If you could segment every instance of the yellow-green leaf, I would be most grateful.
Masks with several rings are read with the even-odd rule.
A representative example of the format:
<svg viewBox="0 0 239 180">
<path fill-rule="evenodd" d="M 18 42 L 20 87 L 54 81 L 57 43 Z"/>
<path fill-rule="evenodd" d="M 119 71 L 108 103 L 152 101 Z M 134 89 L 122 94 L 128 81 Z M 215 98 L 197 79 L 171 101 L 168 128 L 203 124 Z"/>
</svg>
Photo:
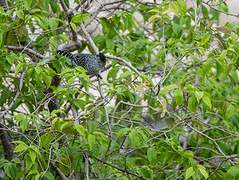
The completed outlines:
<svg viewBox="0 0 239 180">
<path fill-rule="evenodd" d="M 195 172 L 193 168 L 194 167 L 190 167 L 186 170 L 185 175 L 185 180 L 189 179 L 191 177 L 195 174 Z"/>
<path fill-rule="evenodd" d="M 210 110 L 212 107 L 212 105 L 210 97 L 208 95 L 204 95 L 202 99 L 205 104 L 206 105 L 207 105 Z"/>
<path fill-rule="evenodd" d="M 28 145 L 21 141 L 17 141 L 14 143 L 18 143 L 18 144 L 15 148 L 14 152 L 18 153 L 21 152 L 25 151 L 30 147 Z"/>
<path fill-rule="evenodd" d="M 88 138 L 89 149 L 92 151 L 95 144 L 96 139 L 95 141 L 95 135 L 91 134 L 90 134 L 89 133 Z"/>
<path fill-rule="evenodd" d="M 84 21 L 89 17 L 89 13 L 79 13 L 75 15 L 74 15 L 71 20 L 72 22 L 78 24 L 78 23 L 82 23 Z"/>
<path fill-rule="evenodd" d="M 195 93 L 195 97 L 196 97 L 198 104 L 202 98 L 204 94 L 205 93 L 201 91 L 197 91 Z"/>
<path fill-rule="evenodd" d="M 207 172 L 205 167 L 199 164 L 197 166 L 200 172 L 204 177 L 206 179 L 209 177 L 208 172 Z"/>
</svg>

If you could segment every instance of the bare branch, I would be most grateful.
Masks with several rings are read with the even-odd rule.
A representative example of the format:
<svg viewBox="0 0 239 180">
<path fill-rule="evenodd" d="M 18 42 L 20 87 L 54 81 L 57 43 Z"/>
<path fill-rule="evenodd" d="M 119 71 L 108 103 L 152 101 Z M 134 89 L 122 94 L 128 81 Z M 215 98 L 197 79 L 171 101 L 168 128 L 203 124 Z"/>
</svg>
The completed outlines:
<svg viewBox="0 0 239 180">
<path fill-rule="evenodd" d="M 140 72 L 134 67 L 130 64 L 132 63 L 130 63 L 126 60 L 122 58 L 110 55 L 106 55 L 107 58 L 116 60 L 118 62 L 121 64 L 126 66 L 136 73 L 138 75 L 141 77 L 142 76 Z"/>
<path fill-rule="evenodd" d="M 56 166 L 52 163 L 51 164 L 55 169 L 59 175 L 62 180 L 69 180 L 69 178 L 67 178 L 61 170 Z"/>
<path fill-rule="evenodd" d="M 234 14 L 225 12 L 214 7 L 210 4 L 210 1 L 206 2 L 204 2 L 202 1 L 203 4 L 208 6 L 210 8 L 220 13 L 230 16 L 234 17 L 239 18 L 239 14 Z"/>
<path fill-rule="evenodd" d="M 82 24 L 80 24 L 81 29 L 85 36 L 85 37 L 87 40 L 89 44 L 96 54 L 100 53 L 99 52 L 98 48 L 97 47 L 92 39 L 90 35 L 85 28 L 86 27 Z"/>
<path fill-rule="evenodd" d="M 89 158 L 87 153 L 84 153 L 85 163 L 85 172 L 86 180 L 90 180 L 89 173 Z"/>
<path fill-rule="evenodd" d="M 103 164 L 104 164 L 113 168 L 124 173 L 127 173 L 125 174 L 131 175 L 140 179 L 145 179 L 145 178 L 139 175 L 129 171 L 127 169 L 120 167 L 119 167 L 108 162 L 103 160 L 96 157 L 91 157 L 94 159 L 102 163 Z"/>
<path fill-rule="evenodd" d="M 20 94 L 22 88 L 25 75 L 25 72 L 23 72 L 22 74 L 21 72 L 19 83 L 19 88 L 16 93 L 13 99 L 9 105 L 4 111 L 0 112 L 0 119 L 5 115 L 6 115 L 8 111 L 12 108 Z"/>
<path fill-rule="evenodd" d="M 61 6 L 67 17 L 68 24 L 70 28 L 72 35 L 72 39 L 73 41 L 77 41 L 77 35 L 73 28 L 72 27 L 70 23 L 71 22 L 71 18 L 74 14 L 73 13 L 65 4 L 63 0 L 60 0 L 60 2 Z"/>
<path fill-rule="evenodd" d="M 38 53 L 35 51 L 29 48 L 27 48 L 23 46 L 13 46 L 5 45 L 4 47 L 8 49 L 13 51 L 17 51 L 24 52 L 30 56 L 34 56 L 40 59 L 43 59 L 44 57 L 42 54 Z"/>
<path fill-rule="evenodd" d="M 13 151 L 12 140 L 7 131 L 5 130 L 3 125 L 1 123 L 0 125 L 0 138 L 3 148 L 4 153 L 4 157 L 9 160 L 11 160 L 13 157 Z"/>
<path fill-rule="evenodd" d="M 97 17 L 99 13 L 103 10 L 105 11 L 105 7 L 108 6 L 114 5 L 112 6 L 115 8 L 117 8 L 122 5 L 123 1 L 124 0 L 118 0 L 120 1 L 115 1 L 103 4 L 100 4 L 99 8 L 94 11 L 90 19 L 89 19 L 85 25 L 85 27 L 86 27 Z"/>
<path fill-rule="evenodd" d="M 192 126 L 188 124 L 185 124 L 194 131 L 203 136 L 212 141 L 215 145 L 220 153 L 225 157 L 226 157 L 225 153 L 223 152 L 221 148 L 215 140 L 207 135 L 203 133 L 197 129 Z M 231 160 L 230 162 L 233 164 L 234 164 Z"/>
<path fill-rule="evenodd" d="M 59 0 L 62 8 L 66 13 L 67 15 L 68 9 L 63 0 Z"/>
</svg>

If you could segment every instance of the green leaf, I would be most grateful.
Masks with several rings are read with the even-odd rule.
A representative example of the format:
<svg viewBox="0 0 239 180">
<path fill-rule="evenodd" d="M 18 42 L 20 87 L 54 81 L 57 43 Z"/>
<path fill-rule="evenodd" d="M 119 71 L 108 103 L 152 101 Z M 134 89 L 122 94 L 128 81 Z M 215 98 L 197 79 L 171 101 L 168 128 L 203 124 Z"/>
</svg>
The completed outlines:
<svg viewBox="0 0 239 180">
<path fill-rule="evenodd" d="M 41 175 L 45 174 L 44 175 L 42 178 L 48 180 L 55 180 L 55 178 L 53 174 L 49 171 L 45 172 L 47 173 L 43 172 L 42 173 Z"/>
<path fill-rule="evenodd" d="M 106 48 L 110 50 L 113 50 L 115 46 L 114 43 L 112 39 L 106 39 Z"/>
<path fill-rule="evenodd" d="M 193 152 L 188 150 L 187 150 L 183 152 L 182 155 L 182 156 L 186 158 L 191 159 L 193 158 Z"/>
<path fill-rule="evenodd" d="M 176 103 L 177 105 L 181 105 L 183 103 L 184 99 L 182 90 L 176 90 L 175 93 L 175 97 L 174 95 Z"/>
<path fill-rule="evenodd" d="M 151 169 L 147 166 L 143 166 L 139 168 L 139 170 L 140 174 L 141 174 L 148 179 L 152 179 L 153 175 L 153 170 Z"/>
<path fill-rule="evenodd" d="M 117 177 L 116 180 L 128 180 L 130 179 L 126 176 L 119 176 L 121 177 Z"/>
<path fill-rule="evenodd" d="M 30 148 L 34 151 L 35 151 L 36 154 L 40 155 L 39 147 L 34 145 L 30 145 Z"/>
<path fill-rule="evenodd" d="M 73 102 L 75 106 L 83 110 L 87 104 L 87 101 L 86 101 L 82 99 L 74 99 L 74 101 Z"/>
<path fill-rule="evenodd" d="M 17 174 L 18 170 L 17 169 L 16 164 L 12 163 L 8 162 L 10 163 L 6 163 L 4 166 L 4 171 L 6 174 L 6 175 L 12 179 L 16 179 L 17 178 Z"/>
<path fill-rule="evenodd" d="M 174 84 L 170 84 L 172 85 L 165 86 L 161 89 L 163 90 L 160 90 L 160 94 L 163 95 L 167 94 L 167 93 L 172 91 L 173 90 L 178 88 L 178 85 Z"/>
<path fill-rule="evenodd" d="M 177 0 L 178 7 L 180 12 L 182 16 L 186 15 L 187 10 L 187 6 L 184 0 Z"/>
<path fill-rule="evenodd" d="M 208 95 L 204 95 L 202 99 L 205 104 L 206 105 L 207 105 L 210 110 L 212 107 L 212 105 L 210 97 Z"/>
<path fill-rule="evenodd" d="M 18 124 L 19 122 L 21 130 L 24 132 L 27 130 L 28 130 L 29 126 L 29 121 L 28 117 L 24 114 L 23 113 L 19 113 L 19 115 L 18 113 L 15 117 Z"/>
<path fill-rule="evenodd" d="M 5 164 L 9 162 L 8 160 L 4 159 L 0 159 L 0 168 L 2 168 Z"/>
<path fill-rule="evenodd" d="M 117 137 L 120 138 L 126 135 L 130 132 L 131 129 L 129 128 L 121 128 L 117 133 Z"/>
<path fill-rule="evenodd" d="M 24 0 L 25 6 L 28 8 L 30 8 L 32 3 L 32 0 Z"/>
<path fill-rule="evenodd" d="M 171 2 L 170 7 L 170 11 L 174 12 L 178 15 L 185 16 L 187 11 L 187 7 L 185 1 L 183 0 L 177 0 L 176 2 L 172 1 L 174 2 Z"/>
<path fill-rule="evenodd" d="M 195 172 L 193 168 L 194 167 L 190 167 L 186 170 L 185 175 L 185 180 L 189 179 L 191 177 L 195 174 Z"/>
<path fill-rule="evenodd" d="M 47 133 L 40 136 L 40 146 L 45 149 L 48 149 L 50 147 L 51 141 L 52 141 L 54 137 L 51 135 L 53 134 Z"/>
<path fill-rule="evenodd" d="M 76 124 L 78 125 L 74 125 L 76 126 L 74 127 L 79 134 L 83 137 L 86 138 L 86 133 L 87 133 L 85 128 L 81 125 L 80 124 Z"/>
<path fill-rule="evenodd" d="M 147 157 L 150 163 L 155 163 L 157 160 L 157 152 L 155 148 L 153 147 L 152 147 L 148 149 L 147 152 Z"/>
<path fill-rule="evenodd" d="M 47 88 L 49 88 L 51 84 L 52 79 L 50 75 L 49 77 L 46 73 L 42 73 L 43 79 L 45 83 Z"/>
<path fill-rule="evenodd" d="M 18 10 L 17 12 L 16 10 L 16 14 L 20 19 L 24 19 L 25 16 L 23 10 Z"/>
<path fill-rule="evenodd" d="M 74 32 L 77 32 L 77 27 L 75 23 L 71 22 L 70 25 Z"/>
<path fill-rule="evenodd" d="M 208 172 L 207 172 L 205 167 L 199 164 L 197 166 L 200 172 L 204 177 L 206 179 L 209 177 Z"/>
<path fill-rule="evenodd" d="M 16 70 L 15 69 L 16 73 L 18 73 L 22 71 L 26 66 L 26 64 L 24 63 L 19 63 L 18 65 L 17 63 Z"/>
<path fill-rule="evenodd" d="M 36 152 L 30 149 L 29 151 L 29 155 L 33 163 L 35 163 L 36 157 L 37 156 Z"/>
<path fill-rule="evenodd" d="M 0 48 L 2 48 L 4 43 L 3 38 L 4 38 L 4 34 L 3 30 L 0 29 Z"/>
<path fill-rule="evenodd" d="M 89 133 L 88 138 L 89 149 L 92 151 L 94 147 L 96 140 L 95 139 L 95 135 L 91 134 L 90 135 Z"/>
<path fill-rule="evenodd" d="M 195 91 L 195 93 L 194 93 L 198 103 L 199 103 L 202 98 L 204 94 L 204 92 L 200 91 Z"/>
<path fill-rule="evenodd" d="M 119 66 L 113 65 L 109 72 L 108 73 L 107 77 L 110 81 L 111 80 L 115 79 L 119 70 Z"/>
<path fill-rule="evenodd" d="M 195 112 L 197 107 L 197 101 L 195 97 L 193 96 L 191 96 L 188 100 L 188 107 L 191 112 Z"/>
<path fill-rule="evenodd" d="M 15 141 L 15 143 L 19 144 L 15 147 L 14 152 L 19 153 L 25 151 L 30 147 L 22 141 Z"/>
<path fill-rule="evenodd" d="M 139 129 L 132 129 L 130 132 L 128 138 L 129 136 L 129 141 L 130 145 L 132 145 L 134 147 L 141 147 L 143 144 L 143 132 Z"/>
<path fill-rule="evenodd" d="M 33 163 L 29 155 L 30 154 L 27 154 L 24 159 L 25 168 L 26 172 L 30 171 L 34 166 L 35 163 Z"/>
<path fill-rule="evenodd" d="M 89 13 L 77 13 L 79 14 L 75 14 L 72 18 L 71 21 L 74 23 L 78 24 L 83 22 L 87 20 L 86 19 L 90 16 Z"/>
<path fill-rule="evenodd" d="M 239 178 L 239 167 L 237 166 L 234 166 L 230 167 L 226 174 L 226 179 L 230 180 L 228 179 L 234 179 L 235 180 Z"/>
<path fill-rule="evenodd" d="M 223 71 L 224 67 L 224 63 L 223 65 L 222 62 L 221 63 L 218 59 L 216 62 L 217 76 L 221 76 L 220 75 Z"/>
<path fill-rule="evenodd" d="M 50 18 L 48 21 L 49 25 L 52 30 L 56 30 L 59 24 L 59 23 L 61 20 L 57 18 Z"/>
</svg>

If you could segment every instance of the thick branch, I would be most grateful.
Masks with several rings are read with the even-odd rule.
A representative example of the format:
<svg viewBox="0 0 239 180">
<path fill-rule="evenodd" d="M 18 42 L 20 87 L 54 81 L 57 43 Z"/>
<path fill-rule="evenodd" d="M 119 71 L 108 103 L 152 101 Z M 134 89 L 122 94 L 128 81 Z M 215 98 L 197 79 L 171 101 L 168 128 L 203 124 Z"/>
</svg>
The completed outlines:
<svg viewBox="0 0 239 180">
<path fill-rule="evenodd" d="M 60 3 L 63 10 L 67 13 L 68 9 L 64 2 L 64 0 L 60 0 Z"/>
<path fill-rule="evenodd" d="M 11 160 L 13 157 L 13 149 L 12 142 L 11 138 L 6 130 L 4 130 L 4 127 L 1 123 L 0 126 L 0 138 L 3 148 L 4 153 L 4 157 L 8 160 Z"/>
<path fill-rule="evenodd" d="M 97 47 L 92 39 L 90 35 L 87 31 L 84 25 L 82 24 L 80 24 L 81 29 L 85 36 L 85 37 L 87 40 L 92 49 L 93 49 L 96 55 L 97 53 L 98 55 L 99 51 Z"/>
<path fill-rule="evenodd" d="M 17 51 L 24 52 L 30 56 L 34 56 L 40 59 L 43 59 L 44 57 L 42 54 L 38 53 L 35 51 L 29 48 L 27 48 L 23 46 L 11 46 L 5 45 L 4 47 L 8 49 L 13 51 Z"/>
</svg>

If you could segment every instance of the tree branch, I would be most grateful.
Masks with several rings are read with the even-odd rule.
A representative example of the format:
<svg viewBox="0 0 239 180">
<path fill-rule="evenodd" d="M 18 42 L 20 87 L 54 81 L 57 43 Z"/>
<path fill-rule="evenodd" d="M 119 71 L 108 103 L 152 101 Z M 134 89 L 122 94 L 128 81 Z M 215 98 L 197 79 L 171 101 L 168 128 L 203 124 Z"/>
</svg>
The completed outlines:
<svg viewBox="0 0 239 180">
<path fill-rule="evenodd" d="M 92 158 L 102 163 L 103 164 L 104 164 L 113 168 L 117 170 L 127 174 L 130 175 L 131 175 L 140 179 L 145 179 L 145 180 L 147 179 L 139 175 L 129 171 L 125 168 L 119 167 L 112 164 L 108 162 L 103 160 L 96 157 L 92 157 L 91 155 Z"/>
<path fill-rule="evenodd" d="M 12 108 L 20 94 L 22 88 L 25 75 L 25 72 L 23 72 L 22 74 L 21 72 L 19 83 L 19 88 L 16 93 L 14 97 L 13 98 L 13 99 L 9 105 L 4 111 L 0 112 L 0 119 Z"/>
<path fill-rule="evenodd" d="M 84 25 L 82 24 L 80 24 L 81 29 L 85 36 L 85 37 L 87 40 L 89 44 L 95 53 L 96 54 L 100 53 L 99 52 L 98 48 L 97 47 L 92 39 L 90 35 L 87 31 Z"/>
<path fill-rule="evenodd" d="M 0 139 L 2 143 L 4 153 L 4 157 L 8 160 L 11 160 L 13 157 L 13 149 L 12 140 L 11 138 L 6 130 L 4 130 L 4 126 L 0 123 Z"/>
<path fill-rule="evenodd" d="M 106 55 L 107 58 L 116 60 L 118 62 L 121 64 L 126 66 L 133 71 L 138 75 L 141 77 L 142 76 L 140 72 L 126 60 L 122 58 L 110 55 Z"/>
<path fill-rule="evenodd" d="M 77 41 L 77 35 L 73 28 L 72 28 L 70 23 L 71 21 L 71 19 L 74 14 L 70 9 L 69 11 L 69 9 L 65 4 L 63 0 L 60 0 L 60 2 L 61 6 L 67 17 L 67 21 L 71 31 L 72 35 L 72 39 L 73 41 Z"/>
<path fill-rule="evenodd" d="M 42 54 L 38 53 L 35 51 L 29 48 L 27 48 L 23 46 L 13 46 L 5 45 L 4 47 L 10 50 L 15 51 L 25 52 L 27 54 L 32 57 L 33 56 L 34 56 L 40 59 L 43 59 L 44 57 Z"/>
</svg>

